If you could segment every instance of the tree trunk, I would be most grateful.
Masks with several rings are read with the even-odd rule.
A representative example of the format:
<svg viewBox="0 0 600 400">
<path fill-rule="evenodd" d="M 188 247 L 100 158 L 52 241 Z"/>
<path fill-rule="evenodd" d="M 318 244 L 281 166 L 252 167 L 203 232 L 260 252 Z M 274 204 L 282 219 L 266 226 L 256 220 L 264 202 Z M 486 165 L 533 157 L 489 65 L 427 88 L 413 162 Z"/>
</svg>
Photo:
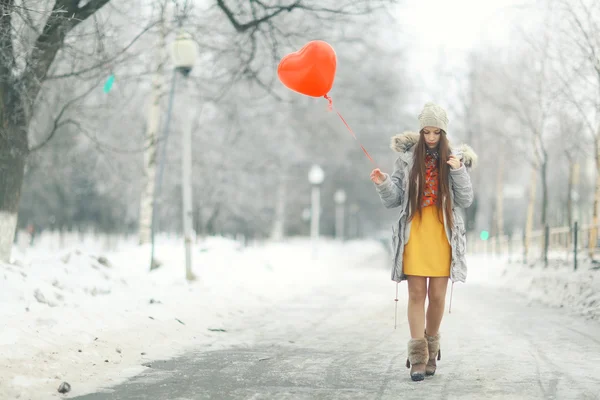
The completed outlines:
<svg viewBox="0 0 600 400">
<path fill-rule="evenodd" d="M 595 140 L 595 148 L 596 180 L 594 200 L 593 207 L 593 213 L 592 226 L 590 230 L 589 243 L 589 256 L 592 261 L 594 258 L 594 252 L 596 245 L 597 240 L 598 218 L 598 208 L 600 200 L 600 125 L 599 125 L 597 134 Z"/>
<path fill-rule="evenodd" d="M 0 112 L 0 241 L 0 262 L 9 262 L 17 224 L 19 205 L 26 161 L 29 151 L 25 114 L 19 98 L 13 90 L 9 89 L 2 94 L 3 108 Z"/>
<path fill-rule="evenodd" d="M 207 221 L 205 230 L 207 234 L 207 236 L 214 236 L 216 233 L 216 221 L 220 211 L 220 208 L 218 204 L 213 210 Z"/>
<path fill-rule="evenodd" d="M 533 228 L 534 219 L 535 201 L 536 193 L 537 173 L 537 169 L 534 165 L 532 168 L 530 182 L 530 189 L 528 207 L 527 216 L 525 237 L 524 246 L 524 263 L 528 262 L 527 261 L 527 257 L 529 252 L 531 237 Z"/>
<path fill-rule="evenodd" d="M 10 146 L 5 142 L 12 140 L 10 136 L 14 137 L 15 133 L 9 133 L 6 138 L 6 133 L 5 129 L 0 136 L 0 262 L 9 262 L 17 224 L 19 203 L 27 154 L 27 146 L 24 142 L 24 148 L 19 145 L 19 151 L 15 152 L 15 146 Z M 20 132 L 20 129 L 10 128 L 7 130 L 12 131 Z"/>
<path fill-rule="evenodd" d="M 497 178 L 496 197 L 496 219 L 495 223 L 496 229 L 496 235 L 499 241 L 504 234 L 504 228 L 503 223 L 504 219 L 503 214 L 504 181 L 504 157 L 500 156 L 498 162 Z M 500 155 L 504 154 L 502 148 L 499 153 Z M 498 250 L 501 254 L 502 250 L 500 245 Z"/>
<path fill-rule="evenodd" d="M 580 173 L 581 167 L 579 161 L 575 161 L 574 165 L 573 178 L 573 187 L 574 191 L 573 202 L 573 215 L 574 221 L 578 221 L 581 225 L 582 220 L 580 202 L 581 202 L 580 177 Z"/>
<path fill-rule="evenodd" d="M 569 169 L 569 175 L 567 187 L 567 218 L 568 226 L 572 228 L 573 220 L 573 197 L 574 185 L 575 165 L 571 156 L 568 157 Z"/>
<path fill-rule="evenodd" d="M 198 206 L 195 207 L 194 217 L 194 221 L 196 236 L 196 240 L 197 242 L 201 236 L 203 240 L 204 238 L 204 231 L 202 223 L 202 219 L 201 217 L 202 215 L 201 208 Z"/>
<path fill-rule="evenodd" d="M 285 217 L 286 195 L 286 189 L 285 184 L 286 179 L 286 175 L 283 171 L 280 175 L 280 181 L 277 190 L 277 196 L 275 206 L 275 213 L 273 225 L 271 235 L 271 239 L 275 241 L 279 241 L 283 239 L 285 235 Z"/>
<path fill-rule="evenodd" d="M 569 173 L 567 188 L 567 223 L 571 230 L 573 228 L 574 218 L 574 207 L 575 185 L 577 170 L 576 163 L 573 156 L 567 152 L 566 154 L 569 165 Z M 568 234 L 566 242 L 566 247 L 569 249 L 571 245 L 573 236 L 572 234 Z"/>
<path fill-rule="evenodd" d="M 541 222 L 541 227 L 546 226 L 548 217 L 548 193 L 547 172 L 547 168 L 548 164 L 546 159 L 544 159 L 541 164 L 541 169 L 540 171 L 541 175 L 542 187 L 542 199 Z"/>
<path fill-rule="evenodd" d="M 161 10 L 160 21 L 161 27 L 158 45 L 156 50 L 157 64 L 153 79 L 151 95 L 151 100 L 147 120 L 147 127 L 144 144 L 145 151 L 144 156 L 143 180 L 140 204 L 139 231 L 139 243 L 144 244 L 149 243 L 151 239 L 155 195 L 156 173 L 157 138 L 159 134 L 161 115 L 161 100 L 164 90 L 164 66 L 166 58 L 166 38 L 165 11 L 166 5 L 161 5 Z"/>
<path fill-rule="evenodd" d="M 545 153 L 542 161 L 540 170 L 542 183 L 542 202 L 541 227 L 545 229 L 547 225 L 548 213 L 548 193 L 547 170 L 548 165 Z M 544 241 L 542 251 L 542 259 L 547 261 L 547 251 L 549 246 L 545 241 L 550 239 L 544 236 Z"/>
</svg>

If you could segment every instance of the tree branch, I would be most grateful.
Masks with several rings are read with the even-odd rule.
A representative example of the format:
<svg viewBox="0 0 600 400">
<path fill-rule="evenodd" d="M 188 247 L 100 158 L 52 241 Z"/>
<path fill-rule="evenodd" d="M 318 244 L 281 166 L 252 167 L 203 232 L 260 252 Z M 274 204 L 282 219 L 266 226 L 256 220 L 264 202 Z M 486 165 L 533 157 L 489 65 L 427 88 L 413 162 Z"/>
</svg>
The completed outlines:
<svg viewBox="0 0 600 400">
<path fill-rule="evenodd" d="M 0 2 L 0 85 L 0 99 L 4 105 L 4 96 L 6 92 L 6 88 L 12 80 L 12 71 L 15 63 L 14 56 L 14 52 L 12 38 L 12 9 L 14 0 L 4 0 Z"/>
<path fill-rule="evenodd" d="M 97 84 L 93 84 L 88 90 L 76 97 L 70 100 L 64 104 L 54 121 L 52 129 L 44 140 L 40 143 L 30 148 L 30 152 L 33 152 L 43 148 L 46 144 L 50 142 L 59 128 L 69 123 L 74 123 L 74 121 L 70 119 L 63 122 L 61 120 L 66 111 L 74 104 L 97 88 Z"/>
<path fill-rule="evenodd" d="M 130 43 L 120 51 L 113 56 L 109 58 L 91 66 L 90 67 L 68 73 L 53 75 L 47 75 L 45 79 L 50 80 L 61 79 L 76 76 L 80 76 L 84 74 L 107 65 L 108 64 L 113 62 L 130 49 L 143 35 L 157 24 L 157 22 L 154 22 L 144 29 L 134 37 Z"/>
<path fill-rule="evenodd" d="M 372 7 L 373 0 L 360 0 L 342 5 L 336 9 L 325 7 L 309 6 L 302 3 L 301 0 L 296 1 L 293 5 L 287 6 L 270 6 L 266 5 L 260 0 L 249 0 L 253 3 L 256 3 L 262 6 L 266 10 L 270 10 L 277 9 L 283 7 L 292 7 L 286 11 L 292 11 L 293 8 L 301 9 L 314 12 L 321 13 L 334 14 L 349 15 L 359 15 L 374 10 L 370 7 Z M 350 11 L 345 11 L 345 9 L 359 3 L 363 3 L 367 6 L 366 10 L 352 12 Z"/>
<path fill-rule="evenodd" d="M 92 141 L 98 148 L 98 149 L 115 153 L 124 154 L 132 154 L 141 153 L 145 152 L 148 148 L 152 146 L 152 143 L 142 148 L 136 149 L 120 149 L 106 144 L 101 142 L 93 135 L 88 132 L 88 130 L 83 127 L 80 122 L 70 119 L 69 118 L 69 123 L 76 126 L 82 134 Z"/>
<path fill-rule="evenodd" d="M 266 64 L 270 61 L 267 57 L 260 57 L 265 49 L 271 54 L 271 60 L 275 65 L 280 59 L 281 44 L 292 46 L 298 43 L 293 43 L 288 38 L 295 37 L 305 38 L 307 33 L 297 34 L 289 23 L 280 29 L 277 25 L 277 21 L 284 20 L 282 15 L 285 11 L 292 12 L 297 9 L 302 13 L 320 21 L 317 25 L 323 25 L 324 15 L 342 15 L 346 16 L 368 14 L 377 8 L 372 3 L 381 4 L 385 2 L 392 3 L 396 0 L 340 0 L 330 1 L 335 5 L 330 7 L 317 5 L 313 2 L 301 0 L 258 0 L 238 1 L 216 0 L 216 8 L 223 12 L 237 34 L 242 34 L 244 38 L 235 42 L 239 50 L 234 53 L 241 61 L 239 71 L 231 71 L 235 79 L 242 77 L 251 79 L 273 96 L 272 82 L 277 81 L 274 77 L 271 82 L 267 79 L 260 79 L 260 71 L 265 67 L 272 67 Z M 248 42 L 242 45 L 242 41 Z"/>
<path fill-rule="evenodd" d="M 26 68 L 23 78 L 23 82 L 26 96 L 30 103 L 34 102 L 49 69 L 63 43 L 66 36 L 73 28 L 86 19 L 111 0 L 91 0 L 84 6 L 80 8 L 77 7 L 80 0 L 57 0 L 40 36 L 36 40 L 32 53 L 27 61 Z M 27 119 L 31 118 L 31 112 L 28 112 Z"/>
<path fill-rule="evenodd" d="M 14 74 L 16 61 L 15 59 L 13 37 L 13 17 L 14 0 L 4 0 L 0 2 L 0 110 L 0 121 L 2 128 L 6 128 L 10 124 L 18 123 L 23 120 L 23 113 L 19 106 L 21 103 L 20 95 Z M 26 151 L 27 147 L 22 137 L 10 140 L 18 140 L 12 144 L 19 142 L 21 151 Z M 9 135 L 5 129 L 0 129 L 0 135 Z"/>
<path fill-rule="evenodd" d="M 291 12 L 295 8 L 299 7 L 301 0 L 298 0 L 288 6 L 278 6 L 266 7 L 260 2 L 255 0 L 250 2 L 260 4 L 264 9 L 272 8 L 275 10 L 270 13 L 268 13 L 262 17 L 251 21 L 246 23 L 240 23 L 236 18 L 231 9 L 227 7 L 224 0 L 217 0 L 217 5 L 225 14 L 237 32 L 244 32 L 251 28 L 255 27 L 267 21 L 285 11 Z"/>
<path fill-rule="evenodd" d="M 570 81 L 558 71 L 556 71 L 556 76 L 561 80 L 562 84 L 561 92 L 568 97 L 569 101 L 577 110 L 581 118 L 590 132 L 592 138 L 595 136 L 595 130 L 584 111 L 580 103 L 576 98 Z"/>
<path fill-rule="evenodd" d="M 0 2 L 0 48 L 2 59 L 0 67 L 4 76 L 5 68 L 11 68 L 14 61 L 12 38 L 12 9 L 14 0 L 4 0 Z"/>
<path fill-rule="evenodd" d="M 585 29 L 582 23 L 574 11 L 571 7 L 567 7 L 568 12 L 572 17 L 577 27 L 584 38 L 586 43 L 589 47 L 588 51 L 590 52 L 590 56 L 594 65 L 594 66 L 597 71 L 597 61 L 598 59 L 593 42 L 588 33 Z M 584 50 L 583 45 L 581 50 Z"/>
</svg>

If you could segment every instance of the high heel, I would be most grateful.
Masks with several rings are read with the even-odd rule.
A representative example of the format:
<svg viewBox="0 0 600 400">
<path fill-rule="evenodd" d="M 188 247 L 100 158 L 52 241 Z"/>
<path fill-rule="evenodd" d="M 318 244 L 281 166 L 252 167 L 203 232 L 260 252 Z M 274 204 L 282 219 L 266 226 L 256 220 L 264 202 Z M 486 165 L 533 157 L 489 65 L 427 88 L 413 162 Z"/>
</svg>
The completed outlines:
<svg viewBox="0 0 600 400">
<path fill-rule="evenodd" d="M 432 336 L 425 334 L 425 337 L 427 341 L 429 358 L 427 362 L 426 369 L 426 376 L 434 376 L 437 367 L 436 360 L 441 360 L 440 337 L 439 331 L 436 335 Z"/>
<path fill-rule="evenodd" d="M 419 339 L 411 339 L 408 343 L 408 357 L 406 363 L 406 368 L 411 368 L 410 373 L 411 379 L 414 381 L 421 381 L 425 379 L 426 367 L 429 358 L 428 347 L 428 342 L 424 337 Z"/>
</svg>

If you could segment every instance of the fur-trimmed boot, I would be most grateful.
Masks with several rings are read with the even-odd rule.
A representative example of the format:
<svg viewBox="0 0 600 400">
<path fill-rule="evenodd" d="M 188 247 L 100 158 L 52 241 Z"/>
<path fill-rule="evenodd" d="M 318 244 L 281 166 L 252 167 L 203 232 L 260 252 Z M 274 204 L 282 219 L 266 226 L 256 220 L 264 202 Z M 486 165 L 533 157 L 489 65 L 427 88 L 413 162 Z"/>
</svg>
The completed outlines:
<svg viewBox="0 0 600 400">
<path fill-rule="evenodd" d="M 428 344 L 428 348 L 429 358 L 426 367 L 426 375 L 431 376 L 435 374 L 437 365 L 436 364 L 436 357 L 438 361 L 441 359 L 440 338 L 440 334 L 439 331 L 436 335 L 432 336 L 425 334 L 426 339 Z"/>
<path fill-rule="evenodd" d="M 416 339 L 412 338 L 408 343 L 408 356 L 406 364 L 407 368 L 411 368 L 410 373 L 411 379 L 414 381 L 421 381 L 425 379 L 426 366 L 429 358 L 428 347 L 428 341 L 424 338 Z"/>
</svg>

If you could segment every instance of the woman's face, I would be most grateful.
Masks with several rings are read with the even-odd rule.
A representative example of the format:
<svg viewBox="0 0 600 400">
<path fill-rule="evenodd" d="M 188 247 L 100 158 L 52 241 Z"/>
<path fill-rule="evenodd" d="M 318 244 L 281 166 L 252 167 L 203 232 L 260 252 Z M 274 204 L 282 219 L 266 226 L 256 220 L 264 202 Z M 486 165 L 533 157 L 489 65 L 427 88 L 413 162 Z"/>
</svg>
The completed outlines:
<svg viewBox="0 0 600 400">
<path fill-rule="evenodd" d="M 423 131 L 424 138 L 426 143 L 429 148 L 436 148 L 439 143 L 441 136 L 441 131 L 439 128 L 431 127 L 427 127 L 423 128 L 422 133 Z"/>
</svg>

